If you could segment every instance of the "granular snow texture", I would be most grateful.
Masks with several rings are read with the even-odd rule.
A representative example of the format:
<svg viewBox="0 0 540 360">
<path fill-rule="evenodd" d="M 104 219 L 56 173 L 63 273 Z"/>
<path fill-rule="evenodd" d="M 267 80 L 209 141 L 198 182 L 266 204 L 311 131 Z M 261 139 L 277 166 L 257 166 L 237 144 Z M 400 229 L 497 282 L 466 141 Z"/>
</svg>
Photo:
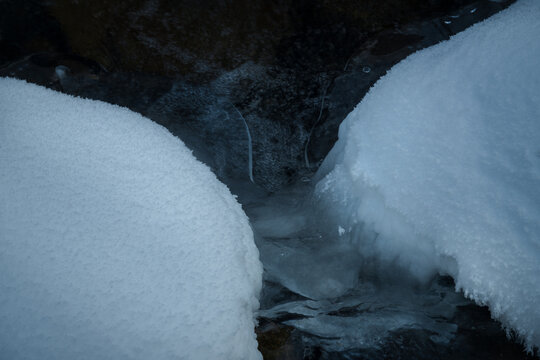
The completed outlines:
<svg viewBox="0 0 540 360">
<path fill-rule="evenodd" d="M 348 237 L 366 258 L 377 259 L 382 266 L 398 265 L 424 281 L 438 271 L 451 274 L 460 290 L 480 304 L 488 304 L 494 317 L 520 334 L 529 346 L 540 345 L 540 23 L 540 0 L 521 0 L 510 8 L 438 45 L 414 54 L 397 65 L 375 85 L 340 127 L 339 140 L 320 170 L 316 193 L 321 202 L 330 208 L 339 226 L 348 231 Z"/>
<path fill-rule="evenodd" d="M 1 199 L 0 236 L 0 359 L 260 359 L 254 329 L 254 312 L 258 307 L 262 270 L 247 217 L 229 191 L 206 166 L 196 160 L 182 142 L 162 127 L 125 108 L 69 96 L 13 79 L 0 79 L 0 191 Z"/>
</svg>

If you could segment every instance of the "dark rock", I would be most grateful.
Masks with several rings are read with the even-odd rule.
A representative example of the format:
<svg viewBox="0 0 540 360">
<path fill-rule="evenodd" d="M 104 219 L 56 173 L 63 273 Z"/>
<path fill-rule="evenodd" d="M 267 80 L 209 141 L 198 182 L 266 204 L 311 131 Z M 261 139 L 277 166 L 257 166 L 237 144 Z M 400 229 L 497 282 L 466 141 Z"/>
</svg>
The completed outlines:
<svg viewBox="0 0 540 360">
<path fill-rule="evenodd" d="M 47 5 L 43 2 L 35 0 L 4 0 L 0 2 L 0 66 L 36 52 L 65 52 L 69 51 L 69 46 L 60 24 L 54 17 L 50 16 L 47 10 Z"/>
<path fill-rule="evenodd" d="M 267 190 L 274 191 L 301 178 L 309 178 L 337 139 L 337 129 L 342 120 L 362 98 L 371 85 L 394 64 L 416 50 L 431 45 L 503 8 L 510 2 L 455 0 L 426 1 L 422 0 L 349 0 L 203 1 L 135 0 L 118 2 L 100 1 L 52 0 L 46 2 L 5 0 L 0 3 L 5 11 L 0 12 L 0 43 L 4 65 L 0 74 L 22 78 L 72 94 L 106 101 L 128 107 L 162 124 L 185 141 L 200 159 L 208 163 L 222 180 L 249 179 L 248 140 L 244 122 L 248 125 L 252 140 L 254 181 Z M 72 73 L 61 80 L 56 77 L 54 68 L 65 65 Z"/>
<path fill-rule="evenodd" d="M 256 328 L 258 347 L 265 360 L 289 360 L 302 359 L 304 358 L 303 349 L 297 336 L 295 336 L 293 327 L 288 326 L 276 323 L 269 319 L 259 318 L 259 324 Z"/>
</svg>

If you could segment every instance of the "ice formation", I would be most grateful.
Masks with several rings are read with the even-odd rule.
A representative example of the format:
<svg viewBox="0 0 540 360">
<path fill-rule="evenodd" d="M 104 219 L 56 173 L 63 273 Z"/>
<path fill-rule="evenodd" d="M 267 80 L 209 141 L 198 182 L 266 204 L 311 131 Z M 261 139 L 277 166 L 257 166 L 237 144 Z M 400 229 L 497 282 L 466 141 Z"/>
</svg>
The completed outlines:
<svg viewBox="0 0 540 360">
<path fill-rule="evenodd" d="M 356 246 L 366 259 L 376 259 L 381 269 L 396 265 L 421 279 L 429 279 L 435 272 L 449 273 L 456 279 L 456 287 L 478 303 L 490 306 L 492 315 L 519 334 L 529 347 L 540 344 L 540 187 L 540 20 L 540 1 L 521 0 L 510 8 L 438 45 L 414 54 L 397 65 L 375 85 L 340 127 L 339 140 L 320 169 L 315 197 L 334 214 L 332 230 L 338 225 L 348 230 L 344 236 Z"/>
<path fill-rule="evenodd" d="M 254 329 L 254 312 L 258 307 L 262 270 L 247 217 L 226 187 L 177 139 L 160 126 L 127 109 L 97 101 L 79 99 L 13 79 L 0 79 L 0 194 L 1 198 L 0 235 L 0 358 L 12 359 L 260 359 Z"/>
</svg>

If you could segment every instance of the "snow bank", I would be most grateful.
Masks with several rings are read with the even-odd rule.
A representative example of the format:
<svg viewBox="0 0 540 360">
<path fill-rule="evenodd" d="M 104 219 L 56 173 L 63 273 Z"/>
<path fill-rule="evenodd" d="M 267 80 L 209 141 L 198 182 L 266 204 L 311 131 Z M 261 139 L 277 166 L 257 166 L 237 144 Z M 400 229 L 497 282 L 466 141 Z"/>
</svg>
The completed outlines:
<svg viewBox="0 0 540 360">
<path fill-rule="evenodd" d="M 479 303 L 489 305 L 493 315 L 522 336 L 528 345 L 540 345 L 540 188 L 540 40 L 540 0 L 522 0 L 507 10 L 443 43 L 415 54 L 400 63 L 378 82 L 340 127 L 339 140 L 320 170 L 316 193 L 318 199 L 336 213 L 334 227 L 338 225 L 347 230 L 349 238 L 368 259 L 375 259 L 387 269 L 390 263 L 406 269 L 421 279 L 427 279 L 437 271 L 453 274 L 459 289 Z"/>
<path fill-rule="evenodd" d="M 254 329 L 254 312 L 258 307 L 262 270 L 247 217 L 226 187 L 177 139 L 160 126 L 127 109 L 100 102 L 75 98 L 12 79 L 0 79 L 0 193 L 1 197 L 0 242 L 0 358 L 10 359 L 260 359 Z"/>
</svg>

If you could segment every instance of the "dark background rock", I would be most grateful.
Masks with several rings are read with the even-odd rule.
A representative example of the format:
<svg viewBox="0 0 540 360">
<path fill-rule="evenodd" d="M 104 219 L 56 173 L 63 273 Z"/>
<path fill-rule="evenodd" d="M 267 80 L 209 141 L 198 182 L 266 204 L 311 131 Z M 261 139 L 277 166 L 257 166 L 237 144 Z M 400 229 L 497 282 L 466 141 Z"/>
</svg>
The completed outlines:
<svg viewBox="0 0 540 360">
<path fill-rule="evenodd" d="M 65 0 L 3 0 L 2 5 L 2 22 L 3 44 L 20 47 L 19 54 L 30 51 L 63 50 L 69 48 L 76 54 L 101 64 L 109 71 L 140 72 L 172 76 L 181 75 L 198 78 L 208 78 L 233 69 L 247 61 L 275 63 L 282 66 L 303 67 L 319 71 L 335 64 L 340 65 L 362 41 L 364 34 L 446 12 L 473 1 L 467 0 L 427 1 L 423 0 L 274 0 L 270 1 L 230 0 L 136 0 L 113 2 L 102 0 L 91 1 Z"/>
<path fill-rule="evenodd" d="M 65 0 L 2 0 L 0 7 L 0 75 L 19 77 L 72 94 L 106 101 L 128 107 L 158 122 L 180 137 L 227 183 L 232 179 L 248 179 L 248 143 L 244 121 L 249 125 L 253 144 L 253 170 L 255 183 L 272 192 L 300 178 L 309 178 L 336 140 L 338 125 L 361 99 L 370 86 L 394 64 L 416 50 L 433 44 L 507 6 L 512 0 L 503 2 L 460 0 L 250 0 L 209 1 L 135 0 L 118 2 Z M 71 69 L 65 78 L 59 79 L 54 70 L 59 64 Z"/>
</svg>

